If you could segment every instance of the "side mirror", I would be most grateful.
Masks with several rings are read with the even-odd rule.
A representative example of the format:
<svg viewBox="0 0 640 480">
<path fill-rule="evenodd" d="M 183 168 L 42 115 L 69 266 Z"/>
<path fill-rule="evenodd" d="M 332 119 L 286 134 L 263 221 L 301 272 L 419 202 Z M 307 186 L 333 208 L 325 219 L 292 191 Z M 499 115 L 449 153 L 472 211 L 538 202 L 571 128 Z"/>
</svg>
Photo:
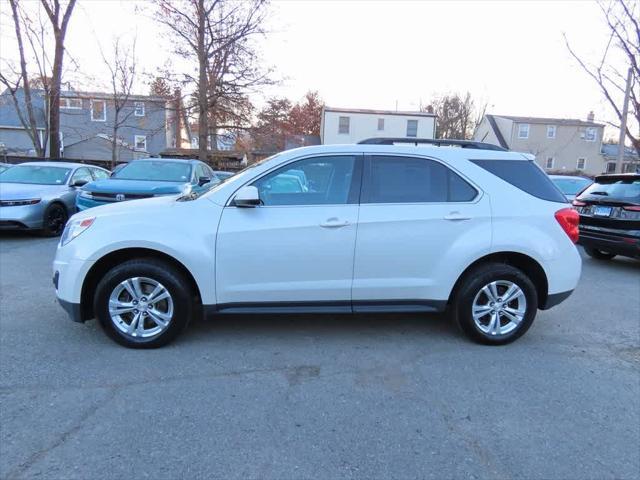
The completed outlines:
<svg viewBox="0 0 640 480">
<path fill-rule="evenodd" d="M 202 186 L 206 184 L 211 182 L 211 178 L 209 177 L 200 176 L 198 180 L 198 186 Z"/>
<path fill-rule="evenodd" d="M 236 207 L 252 207 L 259 206 L 261 203 L 258 190 L 255 186 L 244 186 L 239 190 L 234 198 L 233 203 Z"/>
<path fill-rule="evenodd" d="M 88 182 L 88 181 L 83 179 L 79 179 L 75 181 L 74 181 L 71 186 L 74 187 L 81 187 L 87 184 Z"/>
</svg>

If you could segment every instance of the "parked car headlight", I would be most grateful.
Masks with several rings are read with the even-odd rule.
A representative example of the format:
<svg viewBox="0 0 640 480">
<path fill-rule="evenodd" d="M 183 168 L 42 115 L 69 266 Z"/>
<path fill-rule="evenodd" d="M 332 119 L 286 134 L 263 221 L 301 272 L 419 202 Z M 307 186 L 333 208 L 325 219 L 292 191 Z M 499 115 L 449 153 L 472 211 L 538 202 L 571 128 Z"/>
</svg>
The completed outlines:
<svg viewBox="0 0 640 480">
<path fill-rule="evenodd" d="M 42 200 L 40 198 L 36 198 L 34 199 L 30 199 L 10 200 L 6 200 L 0 201 L 0 206 L 18 206 L 33 205 L 38 203 Z"/>
<path fill-rule="evenodd" d="M 61 237 L 60 242 L 60 246 L 64 246 L 70 242 L 90 227 L 94 222 L 96 218 L 91 216 L 90 218 L 81 219 L 70 221 L 66 226 Z"/>
<path fill-rule="evenodd" d="M 89 191 L 82 190 L 79 192 L 79 196 L 83 198 L 93 199 L 92 198 L 93 196 L 91 192 Z"/>
</svg>

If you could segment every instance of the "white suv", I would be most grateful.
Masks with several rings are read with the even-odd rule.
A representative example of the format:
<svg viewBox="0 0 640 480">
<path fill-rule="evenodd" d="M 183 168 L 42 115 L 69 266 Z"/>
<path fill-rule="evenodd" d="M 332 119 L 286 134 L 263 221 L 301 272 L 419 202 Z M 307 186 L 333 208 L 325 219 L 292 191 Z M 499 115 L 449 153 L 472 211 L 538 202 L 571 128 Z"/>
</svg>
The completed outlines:
<svg viewBox="0 0 640 480">
<path fill-rule="evenodd" d="M 569 297 L 580 276 L 581 260 L 574 244 L 578 237 L 578 214 L 568 206 L 563 195 L 527 155 L 463 144 L 464 148 L 358 144 L 309 147 L 284 152 L 252 165 L 201 196 L 161 197 L 99 207 L 77 214 L 70 220 L 61 239 L 54 263 L 54 282 L 60 303 L 76 322 L 97 317 L 107 334 L 124 346 L 145 348 L 161 346 L 174 339 L 195 316 L 230 313 L 450 312 L 467 336 L 485 344 L 503 344 L 517 339 L 532 325 L 537 309 L 547 309 Z"/>
</svg>

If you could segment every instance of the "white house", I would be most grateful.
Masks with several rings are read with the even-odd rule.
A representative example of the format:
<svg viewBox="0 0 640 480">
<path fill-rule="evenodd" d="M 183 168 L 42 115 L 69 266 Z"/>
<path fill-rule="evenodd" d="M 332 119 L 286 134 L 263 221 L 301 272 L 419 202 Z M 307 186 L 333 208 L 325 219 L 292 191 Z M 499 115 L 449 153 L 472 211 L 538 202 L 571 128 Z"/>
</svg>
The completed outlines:
<svg viewBox="0 0 640 480">
<path fill-rule="evenodd" d="M 321 122 L 321 144 L 342 144 L 357 143 L 365 139 L 376 137 L 423 138 L 431 139 L 435 138 L 436 120 L 436 115 L 432 113 L 418 112 L 354 109 L 324 107 Z"/>
</svg>

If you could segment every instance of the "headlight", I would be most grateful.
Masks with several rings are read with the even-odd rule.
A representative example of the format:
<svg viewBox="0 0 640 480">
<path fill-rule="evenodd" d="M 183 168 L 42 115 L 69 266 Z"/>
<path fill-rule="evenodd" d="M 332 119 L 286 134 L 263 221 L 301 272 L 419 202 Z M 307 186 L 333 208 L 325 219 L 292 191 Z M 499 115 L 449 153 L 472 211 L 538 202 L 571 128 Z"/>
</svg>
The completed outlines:
<svg viewBox="0 0 640 480">
<path fill-rule="evenodd" d="M 60 246 L 64 246 L 74 239 L 90 227 L 94 222 L 96 218 L 94 217 L 89 218 L 74 220 L 68 223 L 65 228 L 61 237 L 60 242 Z"/>
<path fill-rule="evenodd" d="M 92 198 L 93 196 L 91 192 L 89 191 L 82 190 L 79 192 L 79 196 L 83 198 L 93 199 Z"/>
<path fill-rule="evenodd" d="M 38 203 L 42 200 L 39 198 L 34 198 L 36 199 L 32 199 L 8 200 L 0 201 L 0 206 L 18 206 L 33 205 Z"/>
</svg>

